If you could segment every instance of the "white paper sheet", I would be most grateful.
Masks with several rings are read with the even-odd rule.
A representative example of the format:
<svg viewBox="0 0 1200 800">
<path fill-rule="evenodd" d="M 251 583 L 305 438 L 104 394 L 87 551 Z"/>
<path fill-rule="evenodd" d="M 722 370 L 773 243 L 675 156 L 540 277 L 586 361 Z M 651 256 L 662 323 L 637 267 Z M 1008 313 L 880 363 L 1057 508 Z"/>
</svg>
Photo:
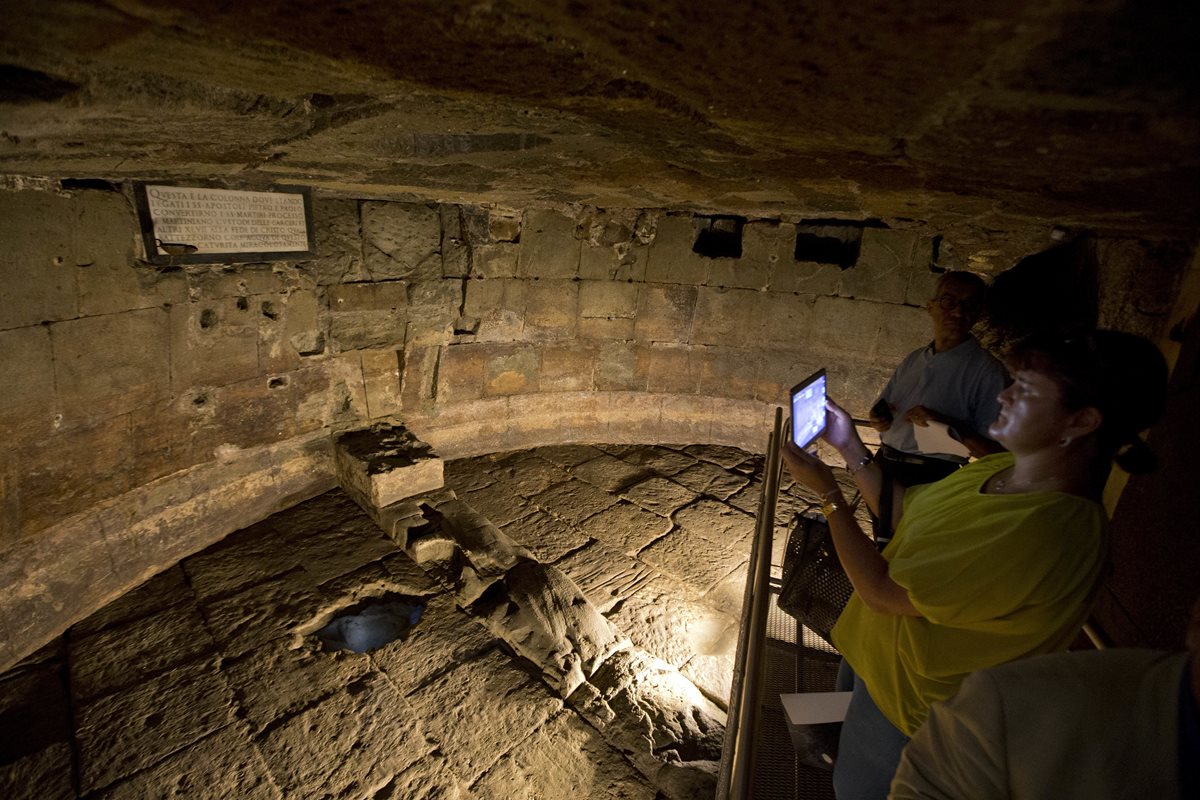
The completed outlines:
<svg viewBox="0 0 1200 800">
<path fill-rule="evenodd" d="M 918 448 L 923 453 L 938 453 L 969 457 L 970 453 L 964 444 L 950 436 L 948 426 L 943 423 L 931 421 L 925 426 L 913 424 L 913 429 Z"/>
<path fill-rule="evenodd" d="M 789 721 L 793 725 L 810 725 L 843 721 L 853 692 L 845 692 L 835 692 L 788 694 L 781 694 L 780 698 Z"/>
</svg>

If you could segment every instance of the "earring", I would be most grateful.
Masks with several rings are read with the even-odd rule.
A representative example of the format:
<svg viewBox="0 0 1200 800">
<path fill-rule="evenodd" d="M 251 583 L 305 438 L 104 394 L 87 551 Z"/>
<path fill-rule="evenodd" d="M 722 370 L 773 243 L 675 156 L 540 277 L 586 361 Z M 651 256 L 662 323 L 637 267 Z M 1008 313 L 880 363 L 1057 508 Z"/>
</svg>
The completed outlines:
<svg viewBox="0 0 1200 800">
<path fill-rule="evenodd" d="M 1065 448 L 1069 447 L 1072 442 L 1072 437 L 1065 437 L 1059 441 L 1059 445 L 1061 448 Z"/>
</svg>

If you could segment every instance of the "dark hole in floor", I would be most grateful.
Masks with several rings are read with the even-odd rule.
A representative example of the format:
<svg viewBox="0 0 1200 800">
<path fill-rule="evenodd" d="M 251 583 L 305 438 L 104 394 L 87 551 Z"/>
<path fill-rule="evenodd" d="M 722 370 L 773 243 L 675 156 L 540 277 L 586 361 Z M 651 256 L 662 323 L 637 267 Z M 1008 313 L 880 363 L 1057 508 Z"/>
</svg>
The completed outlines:
<svg viewBox="0 0 1200 800">
<path fill-rule="evenodd" d="M 370 651 L 397 640 L 403 641 L 413 627 L 420 622 L 426 603 L 418 598 L 389 593 L 381 597 L 369 599 L 345 610 L 315 633 L 326 647 L 361 653 Z"/>
</svg>

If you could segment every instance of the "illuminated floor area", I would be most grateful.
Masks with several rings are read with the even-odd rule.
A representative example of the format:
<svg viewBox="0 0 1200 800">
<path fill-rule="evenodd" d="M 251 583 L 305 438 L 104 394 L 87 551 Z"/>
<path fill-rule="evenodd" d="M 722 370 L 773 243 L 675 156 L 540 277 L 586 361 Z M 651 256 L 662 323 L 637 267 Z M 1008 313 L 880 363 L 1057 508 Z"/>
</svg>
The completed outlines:
<svg viewBox="0 0 1200 800">
<path fill-rule="evenodd" d="M 0 795 L 10 798 L 236 797 L 241 798 L 679 798 L 710 784 L 716 767 L 759 487 L 761 459 L 729 447 L 603 446 L 556 447 L 449 462 L 445 486 L 538 560 L 559 569 L 628 641 L 624 678 L 596 679 L 592 700 L 561 696 L 528 661 L 455 600 L 454 592 L 393 544 L 338 490 L 269 518 L 176 565 L 70 630 L 65 636 L 0 677 Z M 332 648 L 315 635 L 340 612 L 357 611 L 373 597 L 419 609 L 395 640 L 362 654 Z M 685 743 L 653 692 L 688 698 L 718 723 L 699 726 Z M 786 486 L 776 516 L 784 524 L 805 501 Z M 627 745 L 646 740 L 647 754 Z"/>
</svg>

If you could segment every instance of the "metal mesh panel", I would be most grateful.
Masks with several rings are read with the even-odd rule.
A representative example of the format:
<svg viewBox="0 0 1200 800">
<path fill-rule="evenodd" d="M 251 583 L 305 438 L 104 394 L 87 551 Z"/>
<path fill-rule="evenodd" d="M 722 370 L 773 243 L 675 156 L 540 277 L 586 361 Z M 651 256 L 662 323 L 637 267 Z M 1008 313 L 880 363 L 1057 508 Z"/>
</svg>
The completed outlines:
<svg viewBox="0 0 1200 800">
<path fill-rule="evenodd" d="M 778 583 L 772 582 L 764 648 L 764 683 L 762 704 L 754 737 L 755 761 L 753 796 L 756 800 L 834 800 L 830 773 L 800 764 L 794 752 L 779 696 L 786 693 L 833 690 L 837 671 L 838 657 L 829 646 L 777 607 Z M 813 641 L 821 643 L 819 647 L 804 646 Z"/>
</svg>

